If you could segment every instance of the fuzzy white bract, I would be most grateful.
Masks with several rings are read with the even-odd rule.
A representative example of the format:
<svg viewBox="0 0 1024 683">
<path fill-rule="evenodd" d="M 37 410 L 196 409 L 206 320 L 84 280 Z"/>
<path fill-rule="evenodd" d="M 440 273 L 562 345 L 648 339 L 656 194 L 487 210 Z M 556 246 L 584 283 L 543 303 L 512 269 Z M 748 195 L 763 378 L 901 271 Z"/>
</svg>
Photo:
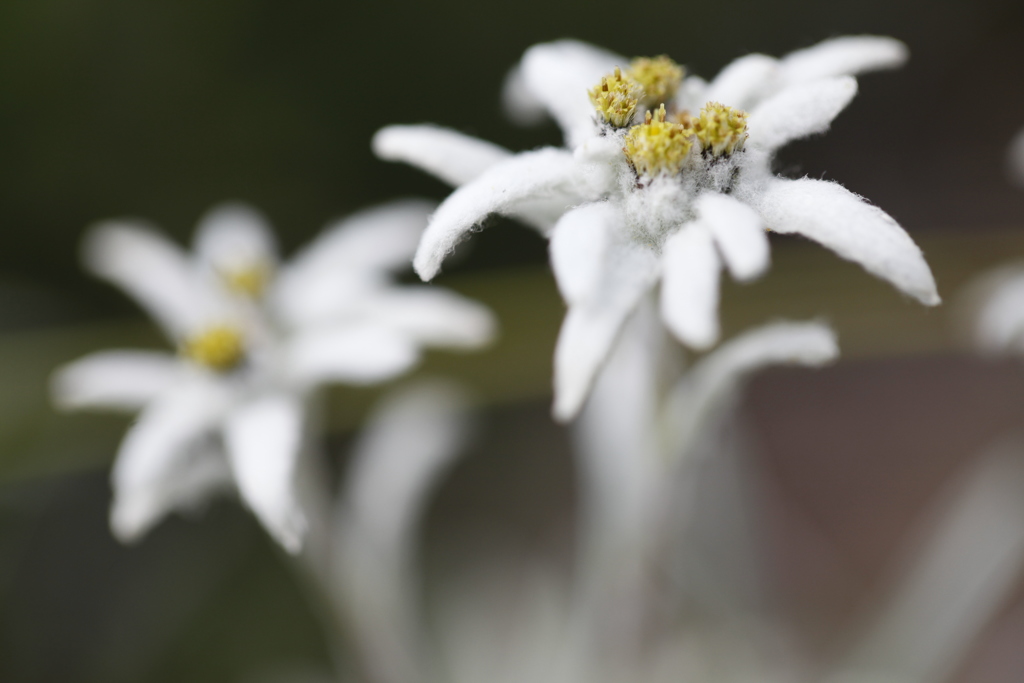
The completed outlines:
<svg viewBox="0 0 1024 683">
<path fill-rule="evenodd" d="M 660 308 L 664 322 L 688 347 L 710 348 L 719 338 L 718 307 L 720 272 L 724 266 L 734 278 L 745 282 L 763 274 L 770 264 L 767 231 L 801 234 L 852 260 L 929 306 L 940 302 L 932 274 L 918 247 L 892 217 L 832 181 L 778 178 L 770 169 L 775 152 L 788 142 L 824 131 L 856 93 L 855 72 L 898 65 L 906 58 L 903 44 L 888 38 L 849 37 L 832 40 L 779 59 L 754 54 L 735 61 L 710 83 L 695 77 L 682 79 L 682 69 L 666 58 L 631 60 L 576 41 L 559 41 L 530 47 L 510 79 L 505 101 L 524 120 L 541 107 L 563 127 L 567 146 L 513 154 L 491 144 L 432 126 L 392 126 L 379 131 L 373 143 L 379 157 L 412 163 L 460 187 L 435 211 L 413 262 L 418 273 L 427 281 L 437 274 L 446 255 L 491 213 L 509 214 L 535 226 L 549 237 L 551 262 L 561 293 L 570 307 L 555 352 L 555 416 L 566 420 L 577 414 L 624 321 L 643 295 L 660 281 Z"/>
<path fill-rule="evenodd" d="M 140 537 L 167 513 L 200 502 L 216 489 L 233 486 L 273 537 L 291 552 L 299 551 L 308 522 L 297 488 L 303 453 L 311 444 L 309 403 L 317 387 L 333 382 L 363 386 L 388 380 L 414 367 L 425 347 L 476 348 L 490 341 L 496 326 L 489 310 L 446 289 L 398 285 L 393 275 L 407 265 L 433 204 L 404 200 L 365 211 L 334 224 L 286 265 L 279 262 L 272 233 L 262 215 L 243 205 L 225 205 L 214 209 L 199 222 L 193 255 L 187 253 L 155 231 L 133 222 L 109 222 L 96 226 L 85 239 L 84 258 L 90 271 L 124 289 L 155 318 L 179 353 L 119 349 L 92 354 L 58 370 L 53 377 L 53 400 L 64 409 L 96 408 L 140 413 L 122 442 L 113 470 L 112 530 L 125 542 Z"/>
</svg>

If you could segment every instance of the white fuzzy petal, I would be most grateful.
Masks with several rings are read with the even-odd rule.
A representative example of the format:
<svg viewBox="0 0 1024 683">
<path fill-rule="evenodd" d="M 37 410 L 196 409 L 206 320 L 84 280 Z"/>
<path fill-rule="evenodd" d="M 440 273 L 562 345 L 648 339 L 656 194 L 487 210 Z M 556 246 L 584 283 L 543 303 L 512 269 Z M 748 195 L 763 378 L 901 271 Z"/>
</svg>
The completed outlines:
<svg viewBox="0 0 1024 683">
<path fill-rule="evenodd" d="M 532 126 L 542 124 L 548 117 L 548 113 L 544 105 L 533 93 L 529 88 L 520 65 L 516 66 L 509 70 L 503 83 L 501 97 L 503 110 L 512 122 L 521 126 Z"/>
<path fill-rule="evenodd" d="M 95 226 L 87 235 L 83 244 L 83 258 L 87 268 L 97 275 L 119 286 L 129 294 L 156 319 L 172 338 L 177 339 L 216 317 L 226 306 L 222 297 L 202 279 L 188 256 L 178 247 L 153 230 L 138 224 L 122 222 L 107 222 Z"/>
<path fill-rule="evenodd" d="M 741 281 L 751 280 L 763 274 L 770 264 L 770 245 L 759 216 L 752 208 L 730 196 L 714 193 L 705 193 L 696 200 L 695 207 L 700 221 L 711 233 L 726 265 L 733 277 Z"/>
<path fill-rule="evenodd" d="M 563 129 L 568 145 L 571 149 L 596 132 L 594 110 L 589 98 L 588 91 L 600 82 L 603 76 L 611 74 L 616 66 L 628 68 L 629 60 L 621 56 L 582 42 L 571 40 L 561 40 L 532 46 L 524 54 L 520 66 L 524 82 L 536 99 L 542 103 Z"/>
<path fill-rule="evenodd" d="M 605 361 L 624 321 L 636 306 L 640 298 L 655 283 L 660 271 L 657 254 L 645 247 L 628 241 L 620 241 L 608 246 L 598 283 L 591 297 L 575 305 L 571 305 L 561 328 L 555 352 L 555 401 L 553 412 L 556 419 L 563 421 L 571 419 L 579 412 L 602 365 Z"/>
<path fill-rule="evenodd" d="M 709 347 L 717 341 L 719 334 L 718 316 L 720 260 L 711 233 L 700 223 L 686 225 L 667 240 L 664 246 L 661 303 L 662 316 L 669 329 L 686 345 L 699 350 Z"/>
<path fill-rule="evenodd" d="M 391 125 L 380 130 L 373 136 L 372 147 L 375 154 L 383 160 L 404 162 L 427 172 L 453 186 L 460 186 L 476 178 L 490 167 L 512 155 L 510 151 L 492 143 L 441 127 L 426 125 Z"/>
<path fill-rule="evenodd" d="M 52 377 L 51 390 L 54 402 L 60 408 L 66 410 L 94 408 L 129 411 L 136 411 L 170 388 L 180 373 L 181 366 L 179 361 L 168 353 L 132 350 L 115 350 L 91 354 L 58 369 Z"/>
<path fill-rule="evenodd" d="M 1010 176 L 1013 181 L 1018 185 L 1024 186 L 1024 131 L 1020 131 L 1013 139 L 1010 146 L 1007 162 Z"/>
<path fill-rule="evenodd" d="M 204 457 L 210 446 L 204 440 L 227 412 L 230 399 L 224 386 L 206 377 L 190 376 L 159 397 L 144 410 L 136 424 L 130 429 L 122 443 L 112 473 L 114 499 L 111 512 L 111 525 L 115 535 L 123 541 L 132 541 L 141 536 L 167 512 L 182 504 L 180 482 L 191 477 L 189 470 L 195 466 L 196 457 Z"/>
<path fill-rule="evenodd" d="M 707 93 L 709 86 L 706 80 L 698 76 L 688 76 L 683 80 L 675 99 L 675 105 L 678 110 L 694 113 L 698 112 L 708 100 Z"/>
<path fill-rule="evenodd" d="M 290 553 L 297 553 L 301 548 L 307 525 L 307 520 L 295 495 L 294 480 L 297 462 L 302 448 L 303 409 L 299 398 L 290 395 L 270 395 L 240 407 L 230 414 L 225 424 L 224 435 L 227 454 L 241 497 L 275 539 Z"/>
<path fill-rule="evenodd" d="M 572 173 L 576 166 L 570 153 L 562 149 L 547 148 L 517 155 L 491 168 L 476 180 L 457 189 L 439 207 L 432 217 L 414 258 L 414 269 L 425 280 L 430 280 L 437 274 L 444 259 L 462 239 L 490 214 L 513 211 L 520 202 L 557 194 L 561 186 L 571 182 Z"/>
<path fill-rule="evenodd" d="M 267 219 L 253 207 L 239 203 L 226 203 L 214 207 L 200 219 L 194 242 L 195 251 L 201 262 L 218 271 L 234 271 L 248 268 L 273 265 L 277 259 L 277 247 L 275 237 Z"/>
<path fill-rule="evenodd" d="M 857 92 L 857 81 L 851 77 L 839 77 L 819 80 L 786 88 L 762 103 L 751 114 L 748 121 L 749 143 L 768 150 L 774 150 L 794 140 L 825 132 L 835 118 L 850 102 Z"/>
<path fill-rule="evenodd" d="M 762 54 L 750 54 L 735 60 L 724 68 L 709 85 L 704 95 L 705 103 L 711 101 L 742 109 L 746 109 L 770 88 L 774 86 L 778 75 L 778 60 Z"/>
<path fill-rule="evenodd" d="M 797 233 L 820 243 L 844 258 L 859 263 L 867 270 L 927 305 L 937 305 L 941 301 L 931 272 L 920 250 L 907 233 L 886 213 L 835 183 L 804 178 L 799 180 L 774 180 L 755 200 L 765 224 L 770 229 L 783 234 Z"/>
<path fill-rule="evenodd" d="M 780 60 L 780 73 L 786 83 L 799 83 L 821 78 L 856 74 L 902 66 L 908 58 L 908 50 L 902 42 L 888 37 L 866 36 L 844 36 L 824 41 L 808 48 L 793 52 Z"/>
<path fill-rule="evenodd" d="M 407 286 L 386 289 L 367 296 L 363 301 L 366 318 L 374 324 L 379 324 L 396 331 L 419 344 L 430 346 L 466 349 L 474 349 L 485 345 L 493 340 L 498 328 L 496 317 L 485 306 L 444 288 L 429 286 Z"/>
<path fill-rule="evenodd" d="M 379 383 L 390 379 L 410 369 L 419 359 L 418 349 L 406 336 L 379 326 L 339 325 L 297 334 L 286 350 L 286 371 L 291 381 L 302 387 L 328 382 L 338 382 L 358 385 Z"/>
<path fill-rule="evenodd" d="M 565 214 L 556 224 L 551 234 L 549 249 L 551 265 L 560 291 L 564 299 L 571 304 L 580 302 L 589 297 L 598 285 L 603 262 L 614 235 L 619 232 L 623 219 L 620 211 L 609 202 L 600 202 L 584 205 Z"/>
</svg>

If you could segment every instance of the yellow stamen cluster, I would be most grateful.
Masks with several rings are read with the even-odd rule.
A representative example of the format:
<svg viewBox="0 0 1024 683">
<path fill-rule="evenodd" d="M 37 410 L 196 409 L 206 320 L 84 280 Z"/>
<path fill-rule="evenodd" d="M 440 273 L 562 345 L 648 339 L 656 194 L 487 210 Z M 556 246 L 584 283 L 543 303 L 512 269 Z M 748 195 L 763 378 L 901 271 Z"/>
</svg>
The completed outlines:
<svg viewBox="0 0 1024 683">
<path fill-rule="evenodd" d="M 660 174 L 674 175 L 681 172 L 693 143 L 693 129 L 679 123 L 667 121 L 664 105 L 653 115 L 647 111 L 644 124 L 633 126 L 625 136 L 624 152 L 639 177 L 653 178 Z"/>
<path fill-rule="evenodd" d="M 245 350 L 241 333 L 235 328 L 225 325 L 218 325 L 209 328 L 203 332 L 185 340 L 180 350 L 183 356 L 201 365 L 218 372 L 226 372 L 238 366 L 244 358 Z"/>
<path fill-rule="evenodd" d="M 598 85 L 589 91 L 590 99 L 598 113 L 607 123 L 617 128 L 623 128 L 631 124 L 641 97 L 644 95 L 643 88 L 634 80 L 622 74 L 621 69 L 617 68 L 612 75 L 603 77 Z"/>
<path fill-rule="evenodd" d="M 699 116 L 693 122 L 693 128 L 702 150 L 710 153 L 716 157 L 727 156 L 736 151 L 742 150 L 747 137 L 747 113 L 738 109 L 712 102 L 707 104 L 701 111 Z"/>
<path fill-rule="evenodd" d="M 683 80 L 684 72 L 683 68 L 668 57 L 663 55 L 655 58 L 637 58 L 632 61 L 630 68 L 626 75 L 640 85 L 644 92 L 641 103 L 647 107 L 652 108 L 669 101 L 674 97 Z"/>
<path fill-rule="evenodd" d="M 248 267 L 222 271 L 221 276 L 226 286 L 234 292 L 255 299 L 260 298 L 264 292 L 271 277 L 271 270 L 266 264 L 258 263 Z"/>
</svg>

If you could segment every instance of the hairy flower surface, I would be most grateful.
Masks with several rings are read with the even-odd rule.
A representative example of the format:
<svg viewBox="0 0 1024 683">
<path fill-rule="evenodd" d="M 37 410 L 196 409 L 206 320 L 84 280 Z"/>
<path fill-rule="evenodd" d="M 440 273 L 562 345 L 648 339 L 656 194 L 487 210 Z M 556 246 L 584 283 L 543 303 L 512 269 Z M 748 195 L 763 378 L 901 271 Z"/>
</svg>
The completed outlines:
<svg viewBox="0 0 1024 683">
<path fill-rule="evenodd" d="M 139 418 L 123 440 L 113 470 L 112 529 L 123 541 L 138 538 L 170 511 L 202 502 L 213 490 L 232 485 L 271 534 L 289 551 L 298 552 L 308 523 L 296 486 L 302 452 L 308 447 L 308 404 L 315 389 L 328 382 L 364 385 L 386 381 L 412 368 L 424 347 L 478 348 L 493 335 L 494 322 L 488 310 L 445 289 L 396 285 L 393 275 L 406 266 L 433 205 L 407 200 L 368 210 L 334 224 L 286 265 L 279 263 L 272 233 L 261 215 L 243 205 L 224 205 L 209 212 L 200 223 L 191 255 L 146 226 L 124 222 L 101 224 L 91 231 L 85 242 L 85 261 L 91 272 L 123 288 L 155 318 L 179 353 L 121 350 L 94 353 L 57 371 L 53 383 L 55 402 L 67 409 L 94 408 L 139 412 Z"/>
<path fill-rule="evenodd" d="M 639 95 L 633 126 L 611 120 L 592 92 L 621 79 L 637 79 L 619 68 L 631 60 L 583 43 L 564 40 L 530 47 L 512 76 L 506 100 L 524 119 L 532 107 L 543 107 L 563 128 L 567 145 L 514 154 L 485 142 L 431 126 L 391 126 L 378 132 L 373 146 L 380 157 L 412 163 L 460 187 L 434 213 L 413 262 L 418 273 L 427 281 L 436 275 L 446 255 L 490 213 L 504 213 L 536 226 L 550 239 L 550 257 L 560 290 L 570 307 L 555 352 L 555 416 L 567 420 L 578 412 L 623 323 L 642 295 L 659 283 L 663 322 L 689 347 L 706 348 L 717 342 L 719 282 L 722 267 L 741 282 L 760 276 L 770 266 L 767 231 L 802 234 L 858 264 L 929 306 L 939 303 L 934 279 L 918 247 L 891 217 L 834 182 L 776 177 L 770 167 L 776 150 L 791 141 L 825 131 L 858 90 L 853 73 L 897 65 L 905 59 L 905 47 L 890 38 L 850 37 L 831 40 L 780 59 L 751 54 L 729 65 L 710 83 L 678 71 L 674 97 L 653 109 L 651 98 Z"/>
</svg>

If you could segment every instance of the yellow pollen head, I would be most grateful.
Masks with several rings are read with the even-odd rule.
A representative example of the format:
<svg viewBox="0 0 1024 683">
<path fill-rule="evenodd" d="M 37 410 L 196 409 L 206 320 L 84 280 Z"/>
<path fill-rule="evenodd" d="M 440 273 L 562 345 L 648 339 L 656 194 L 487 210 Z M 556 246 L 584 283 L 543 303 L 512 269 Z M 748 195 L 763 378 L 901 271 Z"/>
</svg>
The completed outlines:
<svg viewBox="0 0 1024 683">
<path fill-rule="evenodd" d="M 639 84 L 644 90 L 642 102 L 645 106 L 652 108 L 669 101 L 673 98 L 682 82 L 684 74 L 683 68 L 668 57 L 663 55 L 655 58 L 638 58 L 633 60 L 626 75 Z"/>
<path fill-rule="evenodd" d="M 650 111 L 646 113 L 644 124 L 634 126 L 626 133 L 624 152 L 635 170 L 640 177 L 652 178 L 660 174 L 676 175 L 681 172 L 693 143 L 693 129 L 679 123 L 667 121 L 663 104 L 653 116 Z"/>
<path fill-rule="evenodd" d="M 264 292 L 271 276 L 271 270 L 266 264 L 256 263 L 244 268 L 226 269 L 220 272 L 221 277 L 228 288 L 234 292 L 255 299 L 260 298 Z"/>
<path fill-rule="evenodd" d="M 183 356 L 201 365 L 218 372 L 226 372 L 233 369 L 240 364 L 244 357 L 245 351 L 241 333 L 235 328 L 225 325 L 217 325 L 210 328 L 185 340 L 180 348 Z"/>
<path fill-rule="evenodd" d="M 738 109 L 712 102 L 705 105 L 697 118 L 693 120 L 693 128 L 704 152 L 709 152 L 716 157 L 727 156 L 736 151 L 742 150 L 747 137 L 747 113 Z"/>
<path fill-rule="evenodd" d="M 604 121 L 617 128 L 624 128 L 631 124 L 640 99 L 644 94 L 641 86 L 629 77 L 623 75 L 620 69 L 616 68 L 612 75 L 603 77 L 598 85 L 589 91 L 591 101 L 597 111 Z"/>
</svg>

